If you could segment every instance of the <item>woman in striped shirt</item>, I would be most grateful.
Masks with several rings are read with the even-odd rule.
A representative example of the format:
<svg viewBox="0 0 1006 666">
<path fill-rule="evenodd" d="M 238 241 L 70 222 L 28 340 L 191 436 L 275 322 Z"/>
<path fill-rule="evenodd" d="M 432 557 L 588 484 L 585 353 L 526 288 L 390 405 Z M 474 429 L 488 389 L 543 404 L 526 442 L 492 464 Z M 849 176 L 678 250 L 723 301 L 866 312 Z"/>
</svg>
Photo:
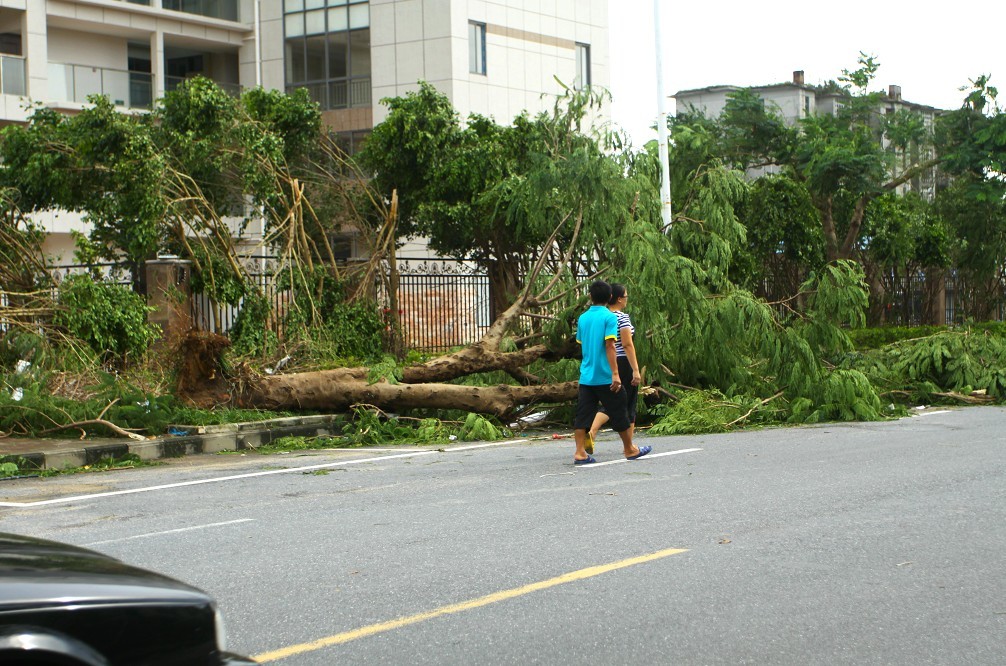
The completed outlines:
<svg viewBox="0 0 1006 666">
<path fill-rule="evenodd" d="M 624 310 L 628 295 L 624 285 L 617 283 L 611 283 L 612 294 L 608 308 L 617 315 L 619 336 L 615 343 L 617 364 L 622 387 L 627 392 L 628 417 L 630 424 L 630 437 L 634 432 L 637 398 L 641 378 L 633 340 L 634 329 L 629 316 Z M 598 412 L 587 435 L 587 452 L 592 453 L 594 439 L 600 429 L 610 418 L 602 409 Z"/>
</svg>

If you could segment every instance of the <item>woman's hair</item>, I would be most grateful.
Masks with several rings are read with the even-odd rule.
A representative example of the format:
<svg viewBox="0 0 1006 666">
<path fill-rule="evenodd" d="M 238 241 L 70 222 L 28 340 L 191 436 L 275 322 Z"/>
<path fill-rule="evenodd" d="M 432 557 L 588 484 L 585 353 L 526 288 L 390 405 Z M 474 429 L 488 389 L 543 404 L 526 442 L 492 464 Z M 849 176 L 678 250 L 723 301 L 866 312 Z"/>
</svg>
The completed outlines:
<svg viewBox="0 0 1006 666">
<path fill-rule="evenodd" d="M 625 295 L 626 289 L 624 285 L 620 283 L 610 283 L 611 291 L 611 295 L 609 301 L 609 305 L 614 305 L 621 297 Z"/>
</svg>

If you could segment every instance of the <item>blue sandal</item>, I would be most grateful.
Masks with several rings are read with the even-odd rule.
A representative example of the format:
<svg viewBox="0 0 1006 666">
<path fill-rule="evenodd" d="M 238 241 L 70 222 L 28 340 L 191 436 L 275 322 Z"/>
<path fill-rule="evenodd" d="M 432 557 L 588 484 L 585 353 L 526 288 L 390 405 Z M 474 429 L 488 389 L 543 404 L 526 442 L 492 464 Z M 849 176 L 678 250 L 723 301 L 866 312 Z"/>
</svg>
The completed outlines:
<svg viewBox="0 0 1006 666">
<path fill-rule="evenodd" d="M 574 459 L 574 465 L 584 465 L 596 463 L 596 459 L 589 455 L 586 459 L 580 460 Z"/>
<path fill-rule="evenodd" d="M 636 460 L 646 455 L 652 451 L 652 446 L 644 446 L 639 448 L 639 453 L 636 455 L 627 457 L 627 460 Z"/>
</svg>

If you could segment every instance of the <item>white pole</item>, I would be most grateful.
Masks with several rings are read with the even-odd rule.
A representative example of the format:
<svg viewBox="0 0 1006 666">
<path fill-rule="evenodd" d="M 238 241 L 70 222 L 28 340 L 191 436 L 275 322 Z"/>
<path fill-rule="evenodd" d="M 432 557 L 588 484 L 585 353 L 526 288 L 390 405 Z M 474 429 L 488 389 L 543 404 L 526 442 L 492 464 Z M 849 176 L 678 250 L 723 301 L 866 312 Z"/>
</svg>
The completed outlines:
<svg viewBox="0 0 1006 666">
<path fill-rule="evenodd" d="M 658 106 L 657 126 L 662 180 L 661 184 L 662 220 L 665 232 L 670 229 L 672 217 L 667 120 L 666 97 L 664 90 L 664 77 L 662 31 L 663 25 L 661 14 L 661 0 L 654 0 L 654 29 L 656 53 L 656 67 Z"/>
<path fill-rule="evenodd" d="M 254 15 L 255 49 L 256 71 L 256 87 L 262 87 L 262 60 L 260 4 L 259 0 L 253 0 Z"/>
</svg>

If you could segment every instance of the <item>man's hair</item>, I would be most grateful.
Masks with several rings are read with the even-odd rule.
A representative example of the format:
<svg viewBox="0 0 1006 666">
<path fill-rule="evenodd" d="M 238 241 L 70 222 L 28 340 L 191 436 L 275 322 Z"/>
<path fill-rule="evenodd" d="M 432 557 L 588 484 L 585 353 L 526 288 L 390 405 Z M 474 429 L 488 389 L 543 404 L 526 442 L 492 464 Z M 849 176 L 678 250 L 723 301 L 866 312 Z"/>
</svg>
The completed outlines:
<svg viewBox="0 0 1006 666">
<path fill-rule="evenodd" d="M 611 295 L 611 286 L 605 281 L 598 280 L 592 283 L 589 288 L 589 292 L 591 297 L 592 303 L 596 305 L 608 305 Z"/>
<path fill-rule="evenodd" d="M 624 285 L 619 283 L 610 283 L 611 290 L 611 294 L 608 305 L 614 305 L 621 297 L 625 295 L 626 289 Z"/>
</svg>

